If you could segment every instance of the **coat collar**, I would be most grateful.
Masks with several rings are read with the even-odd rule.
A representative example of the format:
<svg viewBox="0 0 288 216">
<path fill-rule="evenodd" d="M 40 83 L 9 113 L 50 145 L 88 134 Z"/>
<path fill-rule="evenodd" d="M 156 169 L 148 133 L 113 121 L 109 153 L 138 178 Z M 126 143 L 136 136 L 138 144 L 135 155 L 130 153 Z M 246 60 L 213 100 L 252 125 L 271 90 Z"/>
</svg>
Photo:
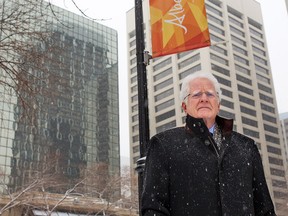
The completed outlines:
<svg viewBox="0 0 288 216">
<path fill-rule="evenodd" d="M 202 118 L 195 118 L 189 115 L 187 115 L 186 120 L 186 129 L 187 129 L 198 135 L 203 136 L 207 135 L 209 132 L 209 131 Z M 217 115 L 215 120 L 217 124 L 221 129 L 222 130 L 223 136 L 229 136 L 231 133 L 233 129 L 233 119 L 226 119 Z"/>
<path fill-rule="evenodd" d="M 219 161 L 221 161 L 230 142 L 232 132 L 233 128 L 233 119 L 226 119 L 222 117 L 218 116 L 216 116 L 216 120 L 215 118 L 216 123 L 220 128 L 222 132 L 222 140 L 223 138 L 222 144 L 220 150 L 216 149 L 216 143 L 212 140 L 210 139 L 213 142 L 211 146 L 209 141 L 207 146 L 214 154 L 215 152 L 216 156 L 218 156 Z M 209 140 L 209 137 L 211 137 L 211 135 L 209 131 L 202 118 L 195 118 L 191 116 L 187 115 L 186 120 L 186 127 L 185 125 L 186 130 L 190 133 L 196 134 L 200 139 L 204 141 L 205 145 L 207 143 L 207 139 Z M 214 145 L 214 149 L 213 147 L 212 145 Z"/>
</svg>

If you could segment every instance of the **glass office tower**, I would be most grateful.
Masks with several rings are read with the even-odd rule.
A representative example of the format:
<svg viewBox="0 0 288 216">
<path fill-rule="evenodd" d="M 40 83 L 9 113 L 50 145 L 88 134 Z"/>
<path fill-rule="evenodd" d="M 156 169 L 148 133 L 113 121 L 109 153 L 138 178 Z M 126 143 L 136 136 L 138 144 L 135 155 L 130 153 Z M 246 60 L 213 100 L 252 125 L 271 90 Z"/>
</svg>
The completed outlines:
<svg viewBox="0 0 288 216">
<path fill-rule="evenodd" d="M 12 192 L 28 183 L 33 179 L 46 175 L 53 176 L 64 184 L 61 189 L 50 189 L 61 193 L 77 183 L 87 177 L 88 173 L 93 173 L 101 165 L 101 174 L 110 175 L 120 173 L 119 122 L 118 85 L 118 55 L 117 32 L 110 28 L 65 10 L 55 6 L 44 7 L 35 9 L 35 14 L 41 10 L 48 18 L 42 21 L 47 23 L 45 31 L 49 32 L 49 39 L 44 43 L 35 42 L 35 46 L 41 53 L 46 53 L 50 60 L 46 62 L 43 58 L 43 65 L 39 67 L 25 55 L 20 57 L 23 62 L 28 62 L 26 70 L 19 71 L 19 76 L 25 76 L 31 89 L 30 93 L 26 91 L 25 85 L 20 86 L 17 96 L 12 89 L 0 85 L 0 140 L 0 161 L 1 183 L 7 186 Z M 1 189 L 2 194 L 7 190 Z M 52 43 L 54 48 L 50 49 Z M 5 76 L 5 72 L 0 74 Z"/>
</svg>

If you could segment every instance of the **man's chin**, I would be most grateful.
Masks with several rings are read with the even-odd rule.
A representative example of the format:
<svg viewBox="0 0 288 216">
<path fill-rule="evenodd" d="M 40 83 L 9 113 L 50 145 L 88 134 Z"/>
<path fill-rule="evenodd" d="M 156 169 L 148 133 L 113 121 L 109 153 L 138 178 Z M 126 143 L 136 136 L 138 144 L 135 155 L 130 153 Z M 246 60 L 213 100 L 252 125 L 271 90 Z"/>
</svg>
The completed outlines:
<svg viewBox="0 0 288 216">
<path fill-rule="evenodd" d="M 199 119 L 200 118 L 210 118 L 211 117 L 211 113 L 207 111 L 207 112 L 203 110 L 204 111 L 198 112 Z"/>
</svg>

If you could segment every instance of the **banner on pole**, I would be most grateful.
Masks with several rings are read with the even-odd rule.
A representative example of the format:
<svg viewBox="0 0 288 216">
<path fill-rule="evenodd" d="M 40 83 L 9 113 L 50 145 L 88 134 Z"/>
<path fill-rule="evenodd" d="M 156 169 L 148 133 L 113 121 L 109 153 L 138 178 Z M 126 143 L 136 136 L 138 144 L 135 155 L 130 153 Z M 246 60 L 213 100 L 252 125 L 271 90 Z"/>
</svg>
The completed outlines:
<svg viewBox="0 0 288 216">
<path fill-rule="evenodd" d="M 157 57 L 180 52 L 186 51 L 203 47 L 210 46 L 210 39 L 208 25 L 204 0 L 150 0 L 150 12 L 152 44 L 152 57 Z"/>
</svg>

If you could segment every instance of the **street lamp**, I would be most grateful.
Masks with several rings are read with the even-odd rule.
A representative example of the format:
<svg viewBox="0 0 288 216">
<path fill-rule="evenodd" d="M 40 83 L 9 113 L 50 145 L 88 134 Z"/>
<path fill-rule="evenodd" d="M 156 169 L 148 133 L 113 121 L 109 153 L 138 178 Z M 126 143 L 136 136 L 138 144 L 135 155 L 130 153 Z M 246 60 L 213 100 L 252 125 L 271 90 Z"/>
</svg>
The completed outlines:
<svg viewBox="0 0 288 216">
<path fill-rule="evenodd" d="M 145 42 L 143 26 L 144 25 L 143 21 L 143 17 L 142 0 L 135 0 L 135 20 L 136 42 L 136 46 L 137 68 L 138 102 L 138 111 L 139 119 L 138 117 L 139 125 L 139 142 L 140 158 L 137 162 L 136 170 L 138 173 L 138 182 L 139 204 L 139 213 L 141 216 L 141 198 L 143 182 L 143 174 L 145 163 L 145 157 L 147 145 L 149 141 L 150 137 L 149 132 L 149 122 L 148 101 L 147 80 L 146 67 L 149 63 L 150 57 L 147 51 L 145 51 Z"/>
</svg>

